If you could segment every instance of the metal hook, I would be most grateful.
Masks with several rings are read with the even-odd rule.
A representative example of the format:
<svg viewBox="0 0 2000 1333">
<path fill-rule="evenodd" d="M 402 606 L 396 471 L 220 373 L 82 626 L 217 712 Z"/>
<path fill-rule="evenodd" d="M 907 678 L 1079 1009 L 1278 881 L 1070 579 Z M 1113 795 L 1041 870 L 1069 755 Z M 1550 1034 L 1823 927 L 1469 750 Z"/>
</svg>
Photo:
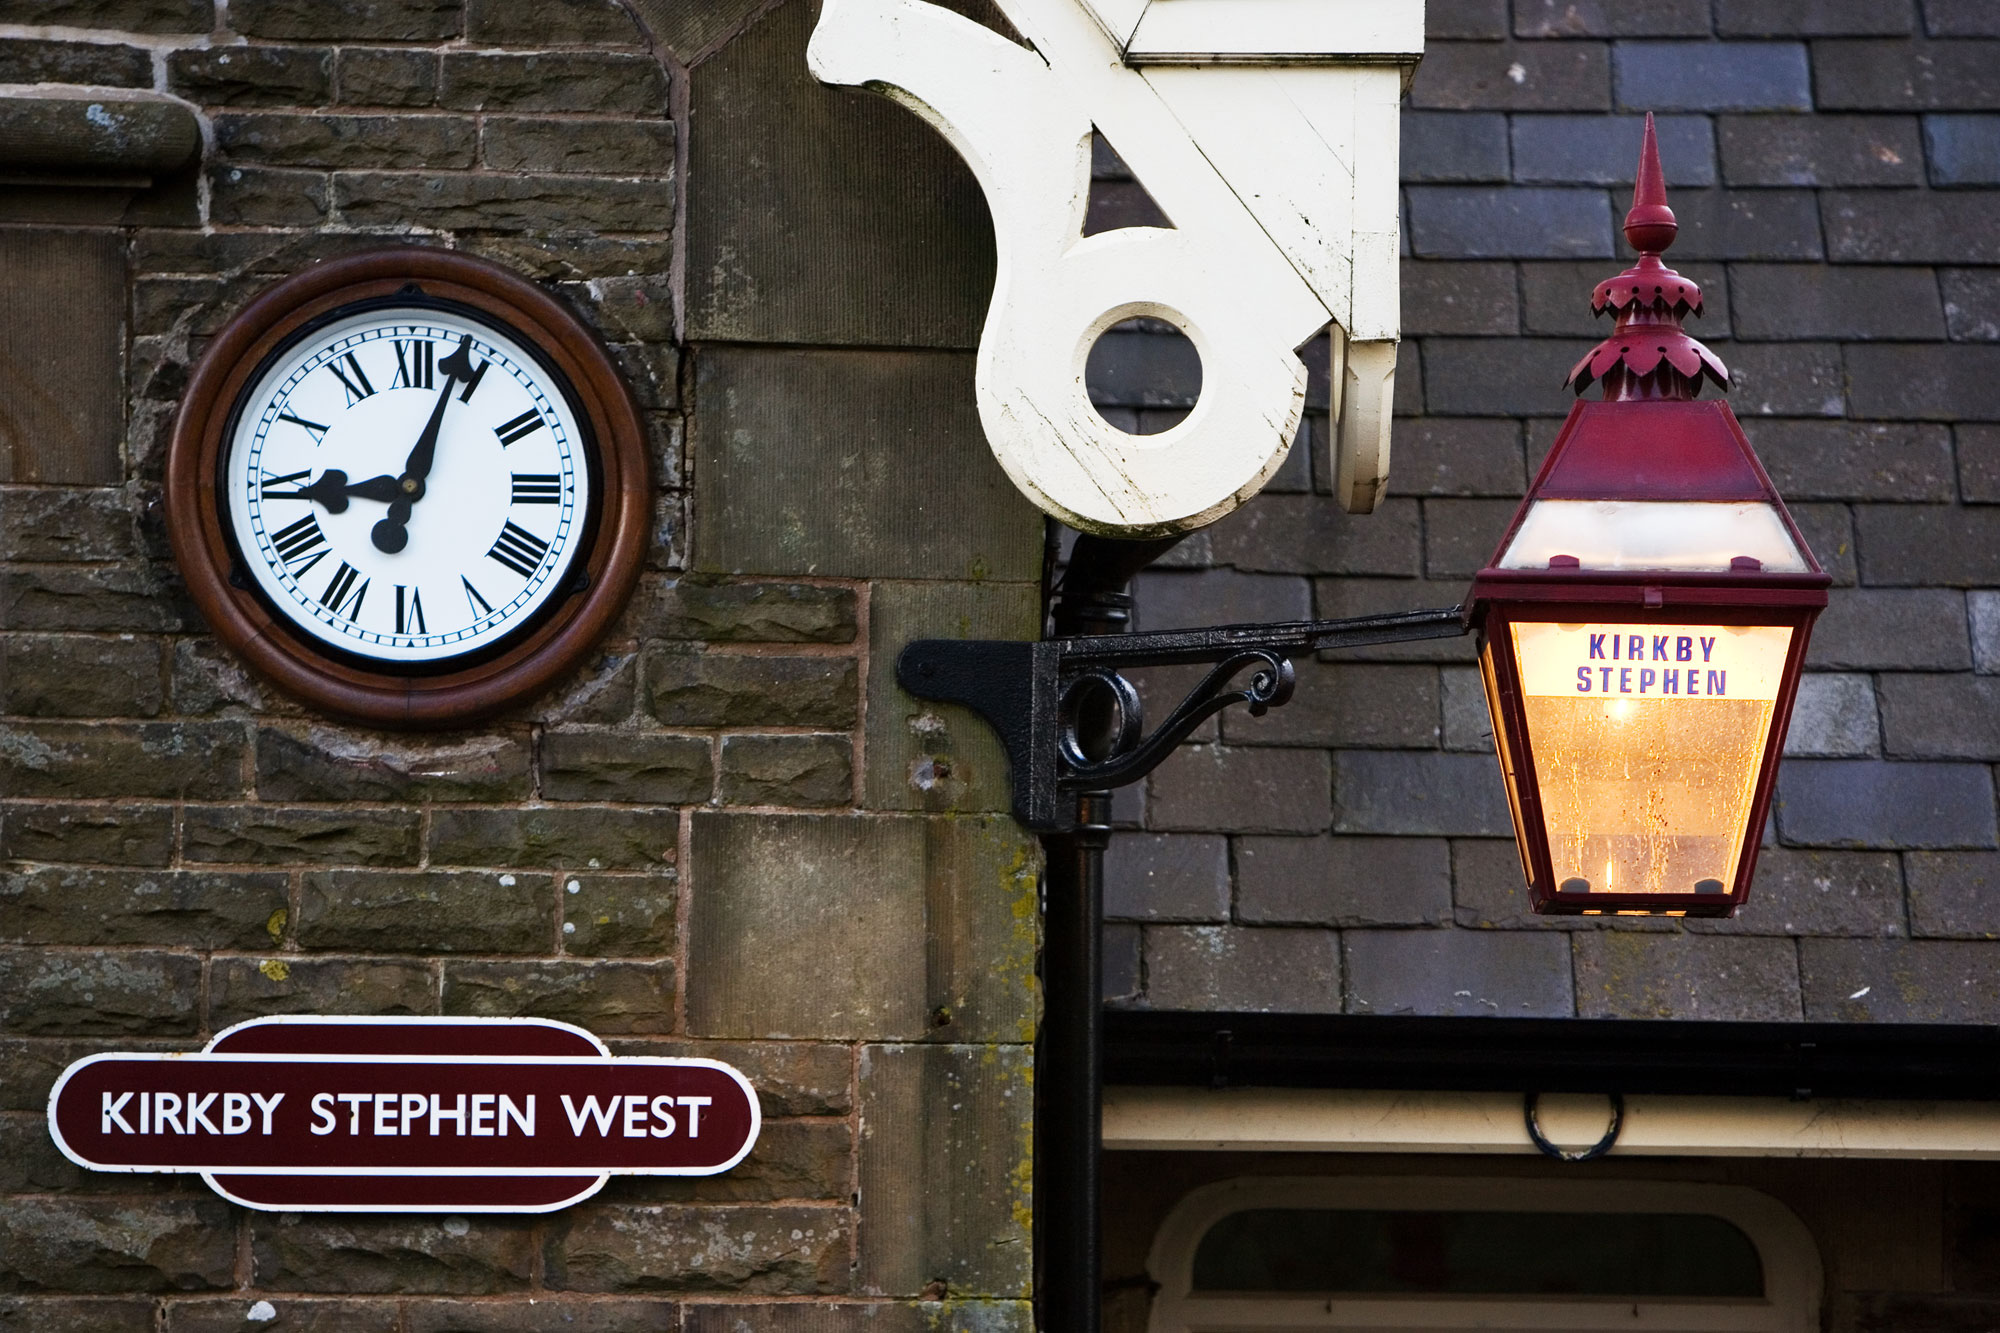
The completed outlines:
<svg viewBox="0 0 2000 1333">
<path fill-rule="evenodd" d="M 1546 1137 L 1539 1126 L 1538 1117 L 1539 1093 L 1530 1092 L 1524 1098 L 1524 1119 L 1527 1131 L 1536 1148 L 1550 1158 L 1566 1162 L 1585 1162 L 1600 1158 L 1610 1151 L 1620 1137 L 1626 1107 L 1621 1093 L 1608 1094 L 1611 1105 L 1611 1115 L 1607 1129 L 1602 1138 L 1590 1148 L 1577 1152 L 1562 1149 Z"/>
</svg>

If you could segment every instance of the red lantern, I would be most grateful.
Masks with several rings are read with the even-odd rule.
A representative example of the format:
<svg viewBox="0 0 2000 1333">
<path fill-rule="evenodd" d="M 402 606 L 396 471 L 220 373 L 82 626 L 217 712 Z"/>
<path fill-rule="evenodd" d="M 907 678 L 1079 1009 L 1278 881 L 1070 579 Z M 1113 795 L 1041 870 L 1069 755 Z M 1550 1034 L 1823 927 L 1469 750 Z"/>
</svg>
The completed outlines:
<svg viewBox="0 0 2000 1333">
<path fill-rule="evenodd" d="M 1569 375 L 1579 396 L 1595 380 L 1603 385 L 1603 401 L 1577 401 L 1493 558 L 1473 583 L 1471 613 L 1479 634 L 1482 673 L 1525 874 L 1536 912 L 1730 916 L 1746 899 L 1809 635 L 1830 584 L 1724 401 L 1695 401 L 1704 378 L 1727 388 L 1727 368 L 1680 327 L 1681 315 L 1702 310 L 1699 288 L 1661 263 L 1678 227 L 1666 202 L 1650 115 L 1625 237 L 1640 254 L 1636 265 L 1594 290 L 1593 310 L 1616 312 L 1616 328 Z"/>
</svg>

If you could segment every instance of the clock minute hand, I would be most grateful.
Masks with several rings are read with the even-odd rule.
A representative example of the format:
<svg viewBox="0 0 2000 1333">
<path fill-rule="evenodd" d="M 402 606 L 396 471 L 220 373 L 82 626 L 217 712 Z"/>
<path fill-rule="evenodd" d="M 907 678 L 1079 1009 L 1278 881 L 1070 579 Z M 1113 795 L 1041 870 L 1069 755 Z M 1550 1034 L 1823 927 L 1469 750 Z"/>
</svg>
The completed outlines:
<svg viewBox="0 0 2000 1333">
<path fill-rule="evenodd" d="M 393 499 L 386 517 L 371 529 L 371 542 L 386 554 L 396 554 L 408 544 L 407 524 L 414 503 L 423 498 L 425 491 L 424 483 L 433 464 L 443 418 L 453 389 L 461 378 L 469 379 L 473 373 L 470 357 L 471 336 L 464 335 L 457 349 L 438 363 L 438 369 L 444 372 L 445 381 L 428 420 L 406 461 L 402 476 L 398 480 L 399 494 Z"/>
</svg>

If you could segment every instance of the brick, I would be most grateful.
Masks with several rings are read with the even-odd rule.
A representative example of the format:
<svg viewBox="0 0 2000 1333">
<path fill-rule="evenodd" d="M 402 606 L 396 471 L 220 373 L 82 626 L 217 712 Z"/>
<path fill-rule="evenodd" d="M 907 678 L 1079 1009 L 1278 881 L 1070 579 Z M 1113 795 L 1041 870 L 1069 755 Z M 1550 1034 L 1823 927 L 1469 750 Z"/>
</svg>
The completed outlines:
<svg viewBox="0 0 2000 1333">
<path fill-rule="evenodd" d="M 1012 790 L 1005 752 L 993 730 L 970 710 L 920 699 L 903 691 L 895 678 L 895 663 L 905 644 L 923 638 L 1024 640 L 1039 637 L 1042 613 L 1039 587 L 1027 584 L 881 581 L 874 584 L 870 603 L 866 727 L 860 751 L 865 760 L 861 802 L 876 809 L 922 809 L 941 813 L 1007 810 Z"/>
<path fill-rule="evenodd" d="M 1146 630 L 1205 627 L 1226 624 L 1302 620 L 1311 618 L 1309 585 L 1301 578 L 1242 573 L 1228 570 L 1204 570 L 1196 572 L 1144 571 L 1134 581 L 1134 628 Z"/>
<path fill-rule="evenodd" d="M 1514 266 L 1500 263 L 1424 262 L 1405 258 L 1400 267 L 1404 334 L 1512 335 L 1519 331 L 1520 323 Z M 1417 422 L 1397 425 L 1398 471 L 1406 464 L 1401 452 L 1409 428 Z"/>
<path fill-rule="evenodd" d="M 615 0 L 559 0 L 526 10 L 508 0 L 467 0 L 464 21 L 467 39 L 477 42 L 505 45 L 545 46 L 555 44 L 644 45 L 644 39 L 631 12 Z"/>
<path fill-rule="evenodd" d="M 1786 939 L 1687 935 L 1657 935 L 1607 931 L 1574 933 L 1572 940 L 1579 1017 L 1593 1018 L 1647 1018 L 1745 1021 L 1794 1021 L 1802 1017 L 1799 966 L 1794 945 Z"/>
<path fill-rule="evenodd" d="M 1513 179 L 1523 182 L 1624 186 L 1632 181 L 1644 119 L 1632 116 L 1579 115 L 1518 115 L 1512 118 L 1511 135 Z M 1709 120 L 1706 116 L 1660 116 L 1655 122 L 1663 168 L 1668 186 L 1712 186 L 1716 184 L 1715 143 Z"/>
<path fill-rule="evenodd" d="M 1343 833 L 1409 835 L 1507 836 L 1513 828 L 1498 767 L 1489 756 L 1399 751 L 1342 751 L 1334 758 L 1334 830 Z"/>
<path fill-rule="evenodd" d="M 1907 875 L 1911 934 L 1921 937 L 2000 938 L 2000 857 L 1991 852 L 1910 852 L 1904 857 Z"/>
<path fill-rule="evenodd" d="M 1177 751 L 1151 778 L 1149 827 L 1160 830 L 1211 830 L 1237 832 L 1314 833 L 1326 829 L 1329 818 L 1329 760 L 1324 751 L 1292 749 L 1228 749 L 1218 746 L 1190 746 Z"/>
<path fill-rule="evenodd" d="M 357 226 L 386 226 L 418 221 L 433 227 L 506 230 L 552 230 L 584 220 L 598 229 L 620 231 L 666 230 L 675 204 L 672 181 L 578 176 L 515 176 L 342 173 L 334 179 L 333 201 L 343 222 Z"/>
<path fill-rule="evenodd" d="M 1027 1296 L 1032 1282 L 1032 1248 L 1028 1241 L 1033 1169 L 1033 1059 L 1028 1046 L 897 1046 L 865 1046 L 859 1057 L 858 1195 L 861 1211 L 855 1285 L 863 1293 L 906 1297 L 935 1292 L 939 1282 L 951 1296 Z"/>
<path fill-rule="evenodd" d="M 210 971 L 208 1024 L 211 1031 L 266 1014 L 348 1014 L 429 1015 L 437 1012 L 437 982 L 428 963 L 415 959 L 322 959 L 276 956 L 260 958 L 223 958 L 215 960 Z"/>
<path fill-rule="evenodd" d="M 1792 116 L 1722 116 L 1717 123 L 1723 178 L 1730 186 L 1913 186 L 1924 182 L 1923 150 L 1915 118 L 1906 116 L 1850 116 L 1819 114 Z"/>
<path fill-rule="evenodd" d="M 676 966 L 672 959 L 641 961 L 522 960 L 518 962 L 450 961 L 445 965 L 441 1008 L 447 1014 L 506 1017 L 530 1015 L 569 1022 L 601 1035 L 658 1035 L 674 1030 Z"/>
<path fill-rule="evenodd" d="M 214 25 L 214 8 L 211 0 L 41 0 L 34 11 L 37 21 L 44 24 L 169 33 L 208 33 Z"/>
<path fill-rule="evenodd" d="M 644 684 L 647 709 L 656 719 L 671 726 L 819 726 L 835 729 L 851 726 L 856 718 L 857 668 L 853 659 L 844 657 L 785 657 L 716 653 L 656 652 L 647 655 Z"/>
<path fill-rule="evenodd" d="M 449 801 L 525 799 L 531 791 L 531 756 L 525 734 L 491 733 L 433 741 L 388 739 L 379 735 L 362 736 L 325 727 L 265 728 L 259 730 L 255 743 L 258 793 L 266 800 L 319 801 Z"/>
<path fill-rule="evenodd" d="M 1227 926 L 1149 926 L 1145 928 L 1146 1005 L 1155 1009 L 1233 1012 L 1338 1012 L 1340 1001 L 1339 936 L 1332 931 L 1312 929 L 1250 929 Z"/>
<path fill-rule="evenodd" d="M 1813 44 L 1814 84 L 1819 107 L 1830 110 L 1985 110 L 2000 107 L 2000 91 L 1993 87 L 1991 77 L 1992 49 L 1984 42 L 1963 40 L 1936 42 L 1908 38 L 1903 40 L 1830 40 Z"/>
<path fill-rule="evenodd" d="M 272 1327 L 306 1333 L 403 1333 L 397 1301 L 352 1301 L 317 1299 L 302 1301 L 282 1300 L 264 1303 L 274 1309 L 280 1321 Z M 239 1333 L 247 1319 L 244 1299 L 234 1295 L 225 1299 L 168 1302 L 165 1308 L 164 1333 Z"/>
<path fill-rule="evenodd" d="M 447 52 L 443 60 L 440 102 L 457 109 L 505 111 L 581 111 L 602 115 L 610 113 L 661 114 L 666 109 L 666 80 L 662 67 L 647 55 L 594 52 L 547 52 L 525 55 Z"/>
<path fill-rule="evenodd" d="M 347 47 L 339 50 L 337 64 L 338 102 L 351 106 L 423 107 L 435 103 L 438 83 L 438 58 L 432 51 L 393 48 L 377 49 Z"/>
<path fill-rule="evenodd" d="M 940 1307 L 927 1302 L 887 1305 L 841 1304 L 685 1305 L 683 1333 L 935 1333 L 938 1317 L 950 1318 L 952 1328 L 985 1333 L 1030 1333 L 1034 1326 L 1032 1305 L 1025 1301 L 1010 1302 L 961 1300 L 954 1296 L 944 1308 L 949 1314 L 933 1314 Z"/>
<path fill-rule="evenodd" d="M 283 929 L 287 903 L 287 878 L 280 874 L 226 874 L 156 870 L 52 869 L 0 875 L 0 937 L 5 943 L 90 946 L 143 945 L 205 949 L 272 947 Z"/>
<path fill-rule="evenodd" d="M 1936 187 L 2000 185 L 2000 115 L 1928 115 L 1923 118 L 1924 137 L 1929 165 L 1930 183 Z"/>
<path fill-rule="evenodd" d="M 460 34 L 460 0 L 234 0 L 229 9 L 229 27 L 246 36 L 285 41 L 339 41 L 353 39 L 385 41 L 416 41 L 452 38 Z"/>
<path fill-rule="evenodd" d="M 151 716 L 160 713 L 164 700 L 161 642 L 151 639 L 15 635 L 0 643 L 0 711 L 21 716 L 68 717 L 99 716 Z"/>
<path fill-rule="evenodd" d="M 433 813 L 429 841 L 430 860 L 433 865 L 502 866 L 506 867 L 645 868 L 672 863 L 676 854 L 677 822 L 669 811 L 570 806 L 490 809 L 466 808 L 440 809 Z"/>
<path fill-rule="evenodd" d="M 1868 760 L 1794 760 L 1780 768 L 1776 805 L 1777 826 L 1788 844 L 1827 847 L 1933 849 L 1994 847 L 1996 842 L 1993 780 L 1990 770 L 1981 764 L 1892 762 Z"/>
<path fill-rule="evenodd" d="M 2000 36 L 2000 16 L 1981 0 L 1922 0 L 1926 30 L 1932 37 Z"/>
<path fill-rule="evenodd" d="M 693 1208 L 682 1205 L 623 1206 L 599 1203 L 558 1213 L 543 1245 L 548 1287 L 558 1291 L 625 1293 L 655 1291 L 727 1291 L 746 1294 L 805 1294 L 839 1289 L 843 1285 L 853 1227 L 849 1210 L 800 1207 Z"/>
<path fill-rule="evenodd" d="M 241 225 L 302 228 L 319 226 L 327 220 L 331 200 L 329 180 L 324 174 L 306 171 L 266 169 L 217 163 L 210 173 L 211 214 L 217 221 Z"/>
<path fill-rule="evenodd" d="M 221 724 L 163 723 L 97 725 L 52 723 L 0 728 L 0 790 L 14 797 L 88 797 L 216 799 L 240 794 L 245 755 L 241 729 Z"/>
<path fill-rule="evenodd" d="M 1814 757 L 1869 757 L 1881 753 L 1881 722 L 1878 714 L 1874 684 L 1869 676 L 1858 674 L 1809 673 L 1801 678 L 1784 750 L 1787 756 Z"/>
<path fill-rule="evenodd" d="M 1422 109 L 1525 111 L 1565 110 L 1588 111 L 1610 109 L 1610 62 L 1605 44 L 1592 42 L 1534 43 L 1430 42 L 1411 87 L 1410 106 Z"/>
<path fill-rule="evenodd" d="M 213 118 L 217 146 L 233 161 L 296 167 L 426 168 L 433 171 L 471 166 L 475 153 L 475 127 L 470 118 L 454 116 L 413 116 L 297 115 L 262 113 L 228 113 Z"/>
<path fill-rule="evenodd" d="M 93 561 L 120 560 L 135 554 L 137 544 L 131 508 L 123 490 L 107 488 L 29 486 L 0 488 L 0 560 L 30 562 Z"/>
<path fill-rule="evenodd" d="M 196 1030 L 200 964 L 190 955 L 135 951 L 67 953 L 36 947 L 0 950 L 0 1029 L 16 1034 L 145 1035 L 193 1034 Z"/>
<path fill-rule="evenodd" d="M 1844 504 L 1795 504 L 1787 505 L 1811 552 L 1839 588 L 1853 587 L 1858 581 L 1850 509 Z"/>
<path fill-rule="evenodd" d="M 1982 590 L 1967 593 L 1968 615 L 1975 669 L 1983 675 L 2000 674 L 2000 592 Z"/>
<path fill-rule="evenodd" d="M 1820 259 L 1824 252 L 1817 199 L 1812 191 L 1767 189 L 1749 190 L 1676 190 L 1672 204 L 1680 227 L 1672 256 L 1677 262 L 1691 260 L 1757 260 Z"/>
<path fill-rule="evenodd" d="M 547 951 L 554 936 L 554 893 L 547 875 L 427 872 L 315 871 L 303 875 L 296 936 L 301 948 L 369 952 L 501 953 Z"/>
<path fill-rule="evenodd" d="M 173 807 L 122 801 L 109 804 L 15 804 L 0 809 L 0 861 L 105 863 L 147 867 L 164 865 L 171 855 L 174 819 Z"/>
<path fill-rule="evenodd" d="M 1943 269 L 1938 274 L 1947 328 L 1952 341 L 2000 342 L 2000 276 L 1983 269 Z"/>
<path fill-rule="evenodd" d="M 1493 751 L 1491 718 L 1479 673 L 1470 668 L 1445 668 L 1440 671 L 1442 747 L 1447 750 L 1489 753 Z"/>
<path fill-rule="evenodd" d="M 0 1328 L 12 1333 L 18 1330 L 32 1330 L 36 1333 L 155 1333 L 154 1301 L 142 1299 L 30 1297 L 0 1297 Z"/>
<path fill-rule="evenodd" d="M 720 797 L 726 804 L 804 807 L 846 806 L 853 797 L 852 740 L 845 734 L 732 736 L 723 740 Z"/>
<path fill-rule="evenodd" d="M 740 1069 L 757 1089 L 765 1118 L 801 1116 L 846 1116 L 852 1109 L 852 1052 L 847 1046 L 793 1042 L 670 1041 L 610 1041 L 615 1054 L 651 1054 L 669 1056 L 695 1056 L 719 1060 Z"/>
<path fill-rule="evenodd" d="M 1159 922 L 1224 922 L 1230 915 L 1230 879 L 1228 841 L 1219 835 L 1164 835 L 1127 832 L 1113 838 L 1105 857 L 1104 914 L 1107 920 Z"/>
<path fill-rule="evenodd" d="M 1730 400 L 1739 417 L 1772 416 L 1802 416 L 1841 417 L 1847 412 L 1847 381 L 1840 350 L 1827 344 L 1735 344 L 1724 349 L 1732 378 Z"/>
<path fill-rule="evenodd" d="M 849 1203 L 854 1193 L 852 1170 L 854 1147 L 850 1126 L 844 1122 L 822 1123 L 765 1120 L 763 1124 L 754 1150 L 742 1164 L 725 1173 L 709 1177 L 628 1179 L 617 1197 L 619 1202 L 755 1203 L 807 1199 Z"/>
<path fill-rule="evenodd" d="M 1413 254 L 1429 258 L 1495 258 L 1612 257 L 1611 211 L 1602 191 L 1545 187 L 1411 186 L 1406 189 L 1408 233 Z"/>
<path fill-rule="evenodd" d="M 1952 940 L 1806 940 L 1800 947 L 1807 1019 L 1815 1021 L 1914 1023 L 1992 1023 L 2000 1019 L 2000 960 L 1990 946 L 1981 942 Z"/>
<path fill-rule="evenodd" d="M 1526 480 L 1518 422 L 1504 419 L 1426 417 L 1394 423 L 1395 456 L 1389 487 L 1390 495 L 1518 496 L 1525 492 Z M 1404 264 L 1406 274 L 1413 265 Z"/>
<path fill-rule="evenodd" d="M 1905 930 L 1903 878 L 1898 856 L 1893 853 L 1804 850 L 1769 845 L 1761 850 L 1749 900 L 1734 919 L 1688 920 L 1683 926 L 1696 933 L 1763 934 L 1795 936 L 1895 936 Z"/>
<path fill-rule="evenodd" d="M 1569 370 L 1595 343 L 1569 339 L 1434 339 L 1426 339 L 1426 407 L 1441 414 L 1563 416 L 1576 396 L 1563 382 Z"/>
<path fill-rule="evenodd" d="M 1462 600 L 1466 590 L 1461 580 L 1443 581 L 1341 578 L 1314 580 L 1314 613 L 1322 618 L 1335 619 L 1456 605 Z M 1338 661 L 1470 661 L 1473 657 L 1473 640 L 1468 636 L 1339 651 Z"/>
<path fill-rule="evenodd" d="M 1885 590 L 1857 589 L 1834 596 L 1814 627 L 1807 665 L 1822 668 L 1913 670 L 1964 670 L 1972 664 L 1967 638 L 1965 604 L 1961 593 L 1940 589 Z"/>
<path fill-rule="evenodd" d="M 666 805 L 706 802 L 713 787 L 713 768 L 709 742 L 701 737 L 657 736 L 598 731 L 548 731 L 541 739 L 539 765 L 543 797 L 558 801 L 614 801 Z"/>
<path fill-rule="evenodd" d="M 1526 38 L 1623 37 L 1682 35 L 1708 35 L 1711 26 L 1708 5 L 1700 0 L 1663 0 L 1643 5 L 1620 4 L 1615 0 L 1515 0 L 1514 34 Z"/>
<path fill-rule="evenodd" d="M 1962 675 L 1899 674 L 1884 674 L 1879 684 L 1886 752 L 1893 757 L 2000 760 L 2000 678 Z"/>
<path fill-rule="evenodd" d="M 1947 502 L 1957 497 L 1950 434 L 1943 426 L 1840 421 L 1753 420 L 1744 423 L 1745 432 L 1781 494 L 1789 500 L 1882 500 Z"/>
<path fill-rule="evenodd" d="M 1716 31 L 1723 36 L 1794 37 L 1905 35 L 1914 31 L 1914 14 L 1910 0 L 1716 0 Z"/>
<path fill-rule="evenodd" d="M 1735 335 L 1747 339 L 1942 339 L 1945 329 L 1937 281 L 1929 270 L 1916 268 L 1808 265 L 1746 264 L 1733 266 Z"/>
<path fill-rule="evenodd" d="M 1430 0 L 1425 9 L 1425 32 L 1428 41 L 1459 39 L 1486 40 L 1503 40 L 1508 34 L 1507 0 Z"/>
<path fill-rule="evenodd" d="M 1427 667 L 1350 664 L 1307 660 L 1294 663 L 1298 681 L 1292 701 L 1256 719 L 1243 708 L 1232 708 L 1223 714 L 1222 733 L 1230 744 L 1428 748 L 1437 744 L 1439 707 L 1436 673 Z"/>
<path fill-rule="evenodd" d="M 1898 506 L 1866 506 L 1857 511 L 1857 532 L 1861 545 L 1863 577 L 1870 583 L 1888 585 L 2000 585 L 2000 510 L 1982 506 Z"/>
<path fill-rule="evenodd" d="M 124 1200 L 119 1206 L 44 1196 L 11 1199 L 0 1210 L 0 1282 L 11 1291 L 55 1290 L 96 1294 L 182 1291 L 234 1286 L 235 1233 L 228 1205 L 212 1198 Z"/>
<path fill-rule="evenodd" d="M 560 876 L 564 951 L 574 955 L 667 956 L 675 951 L 680 884 L 674 872 L 642 876 L 574 874 Z"/>
<path fill-rule="evenodd" d="M 2000 264 L 2000 236 L 1990 224 L 1996 206 L 1994 193 L 1975 191 L 1917 192 L 1842 191 L 1828 193 L 1821 199 L 1828 258 L 1841 263 L 1893 263 Z"/>
<path fill-rule="evenodd" d="M 695 887 L 688 930 L 688 1030 L 705 1036 L 967 1040 L 1020 1040 L 1032 1009 L 1032 916 L 1037 866 L 1030 845 L 1009 821 L 1003 819 L 703 814 L 694 816 L 690 873 Z M 824 959 L 839 957 L 850 980 L 835 992 L 824 986 Z"/>
<path fill-rule="evenodd" d="M 166 63 L 168 90 L 193 102 L 209 106 L 268 105 L 318 105 L 328 100 L 331 90 L 332 52 L 323 49 L 271 46 L 226 46 L 202 49 L 181 49 L 168 53 Z"/>
<path fill-rule="evenodd" d="M 481 128 L 480 153 L 485 166 L 503 171 L 545 171 L 607 175 L 626 173 L 669 175 L 674 155 L 674 123 L 663 120 L 617 120 L 587 121 L 569 117 L 545 119 L 490 117 Z"/>
<path fill-rule="evenodd" d="M 118 632 L 172 631 L 182 624 L 181 611 L 147 571 L 127 567 L 42 565 L 0 570 L 0 622 L 13 631 Z"/>
<path fill-rule="evenodd" d="M 1468 578 L 1488 564 L 1519 507 L 1513 499 L 1473 499 L 1435 498 L 1424 501 L 1425 535 L 1425 572 L 1431 579 Z"/>
<path fill-rule="evenodd" d="M 1506 117 L 1496 113 L 1442 113 L 1413 111 L 1403 114 L 1401 128 L 1401 178 L 1407 182 L 1504 182 L 1509 177 L 1509 153 Z"/>
<path fill-rule="evenodd" d="M 1407 838 L 1275 838 L 1246 836 L 1236 839 L 1238 886 L 1237 919 L 1246 924 L 1357 927 L 1440 925 L 1451 920 L 1451 881 L 1445 842 Z"/>
<path fill-rule="evenodd" d="M 145 88 L 152 88 L 152 60 L 148 51 L 132 45 L 17 39 L 0 40 L 0 81 L 17 84 L 60 83 Z"/>
<path fill-rule="evenodd" d="M 415 865 L 420 853 L 419 815 L 415 811 L 291 808 L 261 806 L 191 807 L 185 814 L 182 838 L 184 859 L 195 863 L 284 864 Z"/>
<path fill-rule="evenodd" d="M 1347 1012 L 1351 1013 L 1443 1016 L 1570 1017 L 1574 1012 L 1569 944 L 1560 933 L 1447 930 L 1364 930 L 1344 932 L 1342 939 Z"/>
<path fill-rule="evenodd" d="M 535 1229 L 532 1219 L 482 1216 L 472 1218 L 332 1216 L 290 1213 L 259 1213 L 251 1227 L 250 1248 L 260 1287 L 305 1292 L 496 1295 L 527 1289 L 535 1256 Z"/>
</svg>

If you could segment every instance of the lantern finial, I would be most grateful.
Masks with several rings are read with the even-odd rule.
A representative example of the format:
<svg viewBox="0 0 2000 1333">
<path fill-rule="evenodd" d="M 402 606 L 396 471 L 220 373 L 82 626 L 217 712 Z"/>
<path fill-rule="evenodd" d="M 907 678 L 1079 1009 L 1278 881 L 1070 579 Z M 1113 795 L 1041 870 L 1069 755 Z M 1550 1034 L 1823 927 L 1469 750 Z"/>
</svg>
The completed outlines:
<svg viewBox="0 0 2000 1333">
<path fill-rule="evenodd" d="M 1602 383 L 1606 400 L 1691 400 L 1697 396 L 1704 376 L 1726 390 L 1730 379 L 1726 367 L 1712 352 L 1682 329 L 1680 319 L 1687 313 L 1701 314 L 1703 300 L 1698 285 L 1665 266 L 1660 257 L 1677 236 L 1678 224 L 1667 201 L 1653 118 L 1647 113 L 1632 203 L 1624 224 L 1625 238 L 1640 255 L 1636 263 L 1623 273 L 1598 285 L 1591 300 L 1594 313 L 1616 312 L 1614 333 L 1574 366 L 1566 380 L 1580 396 L 1594 380 Z"/>
</svg>

